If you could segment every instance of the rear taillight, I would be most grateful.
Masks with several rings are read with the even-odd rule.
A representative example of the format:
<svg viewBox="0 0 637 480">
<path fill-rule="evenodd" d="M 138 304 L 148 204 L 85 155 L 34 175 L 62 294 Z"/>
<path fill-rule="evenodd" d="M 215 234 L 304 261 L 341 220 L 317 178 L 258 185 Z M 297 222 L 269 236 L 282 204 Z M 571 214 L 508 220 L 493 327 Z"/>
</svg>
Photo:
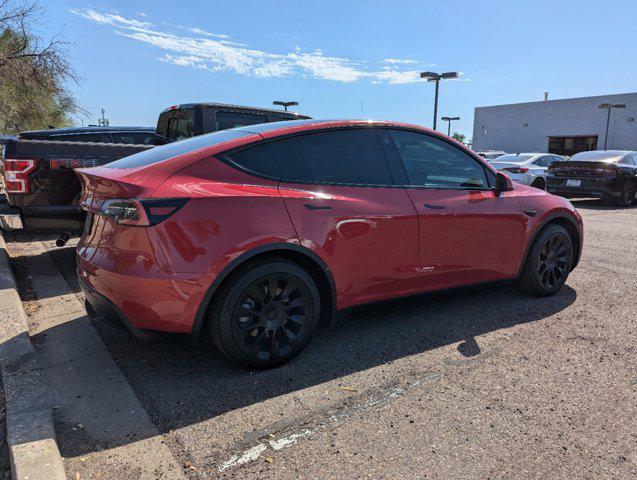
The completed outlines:
<svg viewBox="0 0 637 480">
<path fill-rule="evenodd" d="M 517 174 L 526 173 L 529 169 L 525 167 L 506 167 L 508 168 L 503 168 L 502 170 L 507 172 Z"/>
<path fill-rule="evenodd" d="M 152 226 L 162 222 L 171 216 L 184 206 L 188 200 L 187 198 L 179 198 L 175 199 L 148 199 L 144 200 L 136 199 L 111 199 L 104 202 L 100 208 L 100 212 L 105 215 L 114 219 L 118 224 L 132 226 Z"/>
<path fill-rule="evenodd" d="M 4 178 L 5 188 L 7 193 L 29 193 L 30 191 L 29 175 L 37 169 L 37 160 L 33 159 L 4 159 Z"/>
</svg>

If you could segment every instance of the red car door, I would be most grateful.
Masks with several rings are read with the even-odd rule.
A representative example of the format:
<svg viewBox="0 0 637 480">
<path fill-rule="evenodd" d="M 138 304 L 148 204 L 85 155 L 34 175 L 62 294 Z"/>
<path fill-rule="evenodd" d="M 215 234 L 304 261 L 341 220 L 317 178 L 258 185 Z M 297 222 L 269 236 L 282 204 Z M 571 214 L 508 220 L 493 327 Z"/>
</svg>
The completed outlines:
<svg viewBox="0 0 637 480">
<path fill-rule="evenodd" d="M 395 147 L 390 156 L 397 155 L 404 166 L 408 184 L 407 191 L 419 215 L 419 263 L 424 289 L 438 289 L 501 279 L 511 278 L 515 275 L 523 253 L 523 241 L 526 221 L 516 198 L 512 192 L 503 192 L 497 195 L 491 187 L 494 183 L 494 175 L 468 153 L 440 138 L 420 132 L 388 128 L 383 134 L 384 141 L 393 143 Z"/>
<path fill-rule="evenodd" d="M 417 273 L 418 257 L 418 217 L 412 203 L 404 188 L 394 188 L 382 144 L 375 128 L 358 128 L 307 133 L 278 141 L 282 153 L 290 168 L 290 181 L 280 181 L 279 189 L 301 243 L 322 257 L 332 272 L 337 292 L 337 308 L 408 294 L 415 291 L 414 277 Z"/>
</svg>

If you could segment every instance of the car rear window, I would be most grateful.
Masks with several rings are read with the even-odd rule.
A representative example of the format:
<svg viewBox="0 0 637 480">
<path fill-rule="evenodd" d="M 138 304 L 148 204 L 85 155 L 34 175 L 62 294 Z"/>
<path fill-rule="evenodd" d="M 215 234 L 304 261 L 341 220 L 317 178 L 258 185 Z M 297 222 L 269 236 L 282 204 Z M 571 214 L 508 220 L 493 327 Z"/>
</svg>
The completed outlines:
<svg viewBox="0 0 637 480">
<path fill-rule="evenodd" d="M 152 148 L 104 165 L 109 168 L 125 169 L 142 167 L 158 163 L 177 156 L 206 147 L 216 145 L 221 143 L 246 137 L 253 135 L 252 133 L 235 130 L 224 130 L 183 140 L 165 145 Z"/>
</svg>

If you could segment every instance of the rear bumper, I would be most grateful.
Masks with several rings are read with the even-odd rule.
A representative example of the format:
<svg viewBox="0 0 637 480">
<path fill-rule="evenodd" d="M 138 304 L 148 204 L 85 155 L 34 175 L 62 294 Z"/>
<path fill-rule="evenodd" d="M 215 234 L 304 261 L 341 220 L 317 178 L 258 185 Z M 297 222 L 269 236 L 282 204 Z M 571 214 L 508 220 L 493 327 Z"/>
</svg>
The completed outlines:
<svg viewBox="0 0 637 480">
<path fill-rule="evenodd" d="M 8 204 L 4 194 L 0 194 L 0 228 L 6 230 L 14 230 L 23 229 L 24 226 L 20 209 L 14 206 Z"/>
<path fill-rule="evenodd" d="M 138 336 L 147 337 L 147 333 L 151 331 L 174 333 L 192 333 L 196 312 L 205 294 L 205 288 L 201 287 L 197 279 L 183 278 L 168 274 L 164 276 L 150 275 L 146 277 L 127 273 L 118 273 L 101 268 L 77 255 L 77 275 L 87 301 L 98 317 L 116 325 L 123 326 Z"/>
<path fill-rule="evenodd" d="M 0 205 L 0 228 L 7 230 L 17 230 L 21 229 L 47 231 L 81 231 L 83 227 L 85 217 L 85 213 L 75 206 L 65 207 L 21 207 L 13 206 L 3 201 Z"/>
<path fill-rule="evenodd" d="M 619 186 L 619 182 L 614 178 L 586 179 L 582 177 L 580 187 L 571 187 L 566 185 L 567 178 L 555 177 L 547 177 L 546 188 L 547 192 L 569 198 L 586 198 L 590 197 L 603 198 L 611 198 L 618 197 L 622 194 Z"/>
<path fill-rule="evenodd" d="M 79 283 L 85 298 L 85 308 L 88 314 L 92 319 L 102 321 L 116 328 L 129 331 L 142 340 L 147 340 L 154 339 L 157 335 L 155 332 L 135 327 L 126 317 L 117 306 L 105 297 L 94 290 L 84 281 L 80 277 Z"/>
</svg>

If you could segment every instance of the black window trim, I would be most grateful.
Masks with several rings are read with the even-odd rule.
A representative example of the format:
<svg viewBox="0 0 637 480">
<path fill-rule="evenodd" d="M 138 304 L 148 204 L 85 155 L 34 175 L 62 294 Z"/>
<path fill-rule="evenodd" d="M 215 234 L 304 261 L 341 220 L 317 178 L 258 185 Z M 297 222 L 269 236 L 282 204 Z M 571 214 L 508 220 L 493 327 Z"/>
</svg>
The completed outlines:
<svg viewBox="0 0 637 480">
<path fill-rule="evenodd" d="M 394 142 L 387 130 L 404 130 L 428 136 L 443 141 L 452 147 L 458 149 L 458 147 L 442 137 L 411 128 L 405 127 L 371 124 L 367 125 L 360 125 L 329 127 L 288 134 L 265 139 L 218 153 L 213 157 L 234 168 L 258 178 L 289 184 L 319 185 L 370 188 L 391 188 L 416 189 L 471 191 L 495 191 L 495 185 L 491 185 L 490 173 L 495 176 L 485 165 L 481 157 L 469 150 L 460 150 L 475 161 L 483 168 L 487 182 L 490 185 L 486 188 L 462 188 L 452 187 L 413 185 L 409 184 L 407 175 Z M 393 184 L 376 184 L 308 181 L 282 177 L 272 176 L 251 170 L 235 162 L 230 156 L 234 153 L 264 144 L 284 139 L 317 133 L 333 131 L 365 129 L 373 128 L 377 133 L 379 141 L 383 149 L 386 162 Z M 382 139 L 385 134 L 390 138 L 396 157 L 392 160 L 390 153 Z M 391 165 L 397 158 L 404 177 L 402 182 L 396 184 L 397 176 L 403 176 L 396 172 L 396 165 Z M 284 156 L 279 147 L 279 155 Z"/>
<path fill-rule="evenodd" d="M 479 166 L 483 169 L 488 186 L 487 188 L 467 187 L 460 188 L 456 187 L 431 186 L 421 185 L 412 185 L 407 183 L 401 186 L 404 188 L 415 189 L 443 190 L 466 191 L 495 191 L 495 185 L 491 185 L 490 173 L 495 176 L 496 175 L 486 167 L 482 158 L 472 152 L 467 150 L 462 150 L 441 136 L 433 135 L 429 133 L 413 129 L 390 126 L 385 126 L 383 127 L 377 127 L 386 130 L 400 130 L 412 132 L 440 140 L 452 147 L 459 150 L 478 163 Z M 405 178 L 408 183 L 408 177 L 401 158 L 393 139 L 388 132 L 388 135 L 396 155 L 405 174 Z"/>
<path fill-rule="evenodd" d="M 272 176 L 254 171 L 243 166 L 234 161 L 231 157 L 234 153 L 268 143 L 275 142 L 285 139 L 320 133 L 347 130 L 361 130 L 372 129 L 376 131 L 377 137 L 385 159 L 390 178 L 394 182 L 393 172 L 388 160 L 377 125 L 371 124 L 369 126 L 363 125 L 357 125 L 342 127 L 331 127 L 311 130 L 279 136 L 248 144 L 217 154 L 216 158 L 231 166 L 256 177 L 288 184 L 318 185 L 369 188 L 404 188 L 404 186 L 396 183 L 386 184 L 351 183 L 341 182 L 322 182 Z M 283 153 L 279 146 L 278 153 L 285 161 Z"/>
</svg>

